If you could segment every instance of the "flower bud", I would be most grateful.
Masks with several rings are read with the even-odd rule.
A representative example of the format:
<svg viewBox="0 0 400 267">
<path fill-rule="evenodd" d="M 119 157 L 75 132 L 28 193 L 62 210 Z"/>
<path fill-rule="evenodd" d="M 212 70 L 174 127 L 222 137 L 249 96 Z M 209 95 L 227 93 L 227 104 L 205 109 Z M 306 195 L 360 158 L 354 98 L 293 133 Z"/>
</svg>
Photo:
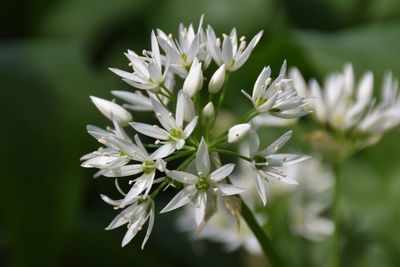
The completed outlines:
<svg viewBox="0 0 400 267">
<path fill-rule="evenodd" d="M 213 117 L 215 113 L 214 110 L 214 106 L 212 102 L 210 102 L 204 107 L 203 112 L 204 117 L 209 118 Z"/>
<path fill-rule="evenodd" d="M 113 102 L 107 100 L 92 96 L 90 96 L 91 99 L 94 104 L 100 112 L 110 120 L 114 119 L 121 125 L 126 125 L 130 122 L 132 121 L 132 117 L 130 113 L 125 109 L 119 105 Z"/>
<path fill-rule="evenodd" d="M 243 123 L 245 124 L 239 124 L 234 126 L 229 129 L 228 136 L 228 143 L 234 143 L 238 142 L 248 135 L 250 131 L 251 127 L 252 126 L 248 123 Z"/>
<path fill-rule="evenodd" d="M 209 92 L 216 94 L 217 93 L 220 91 L 224 83 L 225 77 L 225 70 L 226 72 L 225 64 L 222 64 L 218 69 L 213 75 L 209 82 L 208 87 Z"/>
<path fill-rule="evenodd" d="M 184 82 L 183 87 L 183 91 L 187 96 L 192 97 L 202 88 L 203 84 L 203 80 L 202 65 L 198 60 L 199 59 L 195 58 L 192 64 L 188 74 Z"/>
</svg>

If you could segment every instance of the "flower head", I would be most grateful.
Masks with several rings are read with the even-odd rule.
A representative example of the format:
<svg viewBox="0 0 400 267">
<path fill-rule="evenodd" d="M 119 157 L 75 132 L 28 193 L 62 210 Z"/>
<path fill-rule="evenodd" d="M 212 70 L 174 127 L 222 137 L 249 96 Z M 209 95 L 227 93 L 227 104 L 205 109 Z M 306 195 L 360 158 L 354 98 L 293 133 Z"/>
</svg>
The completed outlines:
<svg viewBox="0 0 400 267">
<path fill-rule="evenodd" d="M 143 249 L 151 233 L 154 223 L 155 212 L 154 207 L 154 203 L 151 198 L 147 197 L 148 198 L 137 198 L 127 207 L 119 214 L 115 217 L 113 221 L 106 227 L 106 230 L 111 230 L 119 227 L 125 224 L 128 224 L 128 229 L 122 241 L 122 247 L 129 243 L 142 228 L 145 223 L 149 220 L 149 223 L 146 234 L 141 247 Z M 122 200 L 113 200 L 108 197 L 104 195 L 101 195 L 102 199 L 107 203 L 117 208 L 121 207 Z"/>
<path fill-rule="evenodd" d="M 225 63 L 226 70 L 231 72 L 235 71 L 241 67 L 245 63 L 249 57 L 252 51 L 255 47 L 259 41 L 264 31 L 261 31 L 255 35 L 247 46 L 246 45 L 245 37 L 243 36 L 239 39 L 240 43 L 238 43 L 237 33 L 234 27 L 229 35 L 223 35 L 222 48 L 220 39 L 216 37 L 216 35 L 212 27 L 208 25 L 206 33 L 207 33 L 207 44 L 209 52 L 212 57 L 217 65 L 221 66 Z"/>
<path fill-rule="evenodd" d="M 179 93 L 177 105 L 176 107 L 175 118 L 174 118 L 172 113 L 169 111 L 160 103 L 155 99 L 151 98 L 152 103 L 156 116 L 163 128 L 161 128 L 156 125 L 150 125 L 143 123 L 134 122 L 130 124 L 135 130 L 143 134 L 158 139 L 157 143 L 161 142 L 165 146 L 171 147 L 172 151 L 176 149 L 181 150 L 185 144 L 185 140 L 190 136 L 194 129 L 197 123 L 197 116 L 191 119 L 191 121 L 184 128 L 183 126 L 184 118 L 185 102 L 189 100 L 185 100 L 185 96 L 181 90 Z"/>
<path fill-rule="evenodd" d="M 110 68 L 110 70 L 119 76 L 123 78 L 124 81 L 136 88 L 144 90 L 148 90 L 155 93 L 160 91 L 160 87 L 163 83 L 168 73 L 169 66 L 167 63 L 163 73 L 161 61 L 161 56 L 157 39 L 153 31 L 151 37 L 151 45 L 152 51 L 143 51 L 145 55 L 141 56 L 130 50 L 125 54 L 130 61 L 129 65 L 133 68 L 133 73 L 114 68 Z"/>
<path fill-rule="evenodd" d="M 179 171 L 167 171 L 167 175 L 173 179 L 184 184 L 184 188 L 171 200 L 161 212 L 167 212 L 183 206 L 194 200 L 196 204 L 196 224 L 199 226 L 203 220 L 206 212 L 207 203 L 209 194 L 216 195 L 223 197 L 238 194 L 244 191 L 244 190 L 229 184 L 221 182 L 225 178 L 230 175 L 234 168 L 235 164 L 227 164 L 211 172 L 209 153 L 204 139 L 202 139 L 197 151 L 195 163 L 197 173 L 195 174 Z"/>
<path fill-rule="evenodd" d="M 276 179 L 281 182 L 288 184 L 298 184 L 295 180 L 287 176 L 283 170 L 283 168 L 303 161 L 309 158 L 309 156 L 290 154 L 275 154 L 281 147 L 285 145 L 292 135 L 292 131 L 287 132 L 263 150 L 259 151 L 259 147 L 260 143 L 259 138 L 256 132 L 253 129 L 250 134 L 249 143 L 249 152 L 252 162 L 249 163 L 252 169 L 251 177 L 256 181 L 257 190 L 265 206 L 267 200 L 265 190 L 265 183 L 269 181 L 269 179 Z"/>
<path fill-rule="evenodd" d="M 268 112 L 272 115 L 281 118 L 289 119 L 298 118 L 307 114 L 311 111 L 303 109 L 311 100 L 298 95 L 290 80 L 285 78 L 286 72 L 286 60 L 282 66 L 278 77 L 273 82 L 270 76 L 271 75 L 271 71 L 270 67 L 265 67 L 258 77 L 254 85 L 252 96 L 248 95 L 243 89 L 242 92 L 246 97 L 252 101 L 254 107 L 258 112 L 263 113 Z"/>
</svg>

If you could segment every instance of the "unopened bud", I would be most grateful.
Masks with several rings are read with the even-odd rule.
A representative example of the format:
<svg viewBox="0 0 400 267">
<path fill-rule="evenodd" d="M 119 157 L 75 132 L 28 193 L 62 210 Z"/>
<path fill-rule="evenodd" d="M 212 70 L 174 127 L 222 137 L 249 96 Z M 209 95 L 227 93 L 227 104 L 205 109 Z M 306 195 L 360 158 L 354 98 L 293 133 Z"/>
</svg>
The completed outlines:
<svg viewBox="0 0 400 267">
<path fill-rule="evenodd" d="M 234 126 L 229 129 L 228 136 L 228 143 L 234 143 L 238 142 L 248 135 L 250 131 L 251 127 L 252 126 L 248 123 L 243 123 L 245 124 L 239 124 Z"/>
<path fill-rule="evenodd" d="M 214 106 L 212 102 L 210 102 L 204 107 L 203 112 L 204 117 L 209 118 L 213 117 L 215 113 L 214 108 Z"/>
<path fill-rule="evenodd" d="M 121 125 L 126 125 L 130 122 L 132 121 L 132 117 L 130 113 L 125 109 L 121 106 L 113 102 L 107 100 L 92 96 L 90 96 L 91 99 L 94 104 L 101 113 L 105 116 L 111 120 L 114 119 Z"/>
<path fill-rule="evenodd" d="M 214 94 L 219 92 L 224 84 L 226 68 L 224 63 L 218 69 L 213 75 L 209 82 L 208 87 L 209 92 L 214 93 Z"/>
</svg>

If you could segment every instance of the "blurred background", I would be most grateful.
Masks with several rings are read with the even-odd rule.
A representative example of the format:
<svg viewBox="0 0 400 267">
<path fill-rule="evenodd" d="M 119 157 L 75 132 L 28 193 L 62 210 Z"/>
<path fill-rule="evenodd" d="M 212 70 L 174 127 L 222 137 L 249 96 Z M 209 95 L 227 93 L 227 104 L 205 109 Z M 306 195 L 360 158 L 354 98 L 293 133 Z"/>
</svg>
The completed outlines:
<svg viewBox="0 0 400 267">
<path fill-rule="evenodd" d="M 176 212 L 157 217 L 154 231 L 144 251 L 139 248 L 143 233 L 124 249 L 119 248 L 125 230 L 103 231 L 116 213 L 100 200 L 99 193 L 114 193 L 113 182 L 107 179 L 92 179 L 93 171 L 81 168 L 79 157 L 99 146 L 86 132 L 85 125 L 89 123 L 104 127 L 108 122 L 89 101 L 89 94 L 111 99 L 110 90 L 130 88 L 109 71 L 108 67 L 126 68 L 127 61 L 123 54 L 126 49 L 137 51 L 149 48 L 150 31 L 157 27 L 177 35 L 179 22 L 197 24 L 201 14 L 205 13 L 205 24 L 211 24 L 219 33 L 228 32 L 235 25 L 240 35 L 252 36 L 262 28 L 264 36 L 247 63 L 231 77 L 236 87 L 226 108 L 242 106 L 246 101 L 239 93 L 241 88 L 251 89 L 256 78 L 264 65 L 271 65 L 275 76 L 285 58 L 290 66 L 298 66 L 307 77 L 312 75 L 321 80 L 329 71 L 340 70 L 345 62 L 353 62 L 357 75 L 372 69 L 376 75 L 375 84 L 380 85 L 383 72 L 391 68 L 395 76 L 400 77 L 400 1 L 396 0 L 308 0 L 304 1 L 292 0 L 207 0 L 201 1 L 107 0 L 27 0 L 23 1 L 3 0 L 0 9 L 0 65 L 2 130 L 0 140 L 1 169 L 0 188 L 0 266 L 162 266 L 261 266 L 258 259 L 242 250 L 228 253 L 218 244 L 201 241 L 191 242 L 186 234 L 177 229 L 175 221 Z M 377 145 L 356 155 L 344 168 L 344 183 L 343 210 L 345 223 L 344 266 L 400 266 L 400 260 L 400 189 L 399 130 L 388 135 Z M 325 266 L 330 242 L 310 242 L 290 234 L 284 221 L 286 210 L 279 204 L 268 206 L 272 219 L 272 228 L 279 251 L 285 256 L 288 266 Z M 295 135 L 300 143 L 301 130 L 296 130 Z M 173 193 L 163 195 L 166 201 Z M 269 131 L 275 135 L 282 129 Z M 247 107 L 237 109 L 238 114 Z"/>
</svg>

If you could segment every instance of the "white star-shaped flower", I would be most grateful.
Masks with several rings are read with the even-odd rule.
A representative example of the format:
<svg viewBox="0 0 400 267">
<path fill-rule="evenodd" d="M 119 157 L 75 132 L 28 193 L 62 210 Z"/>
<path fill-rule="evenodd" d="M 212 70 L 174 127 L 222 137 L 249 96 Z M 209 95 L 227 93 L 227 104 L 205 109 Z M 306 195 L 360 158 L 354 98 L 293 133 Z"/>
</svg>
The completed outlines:
<svg viewBox="0 0 400 267">
<path fill-rule="evenodd" d="M 156 125 L 151 125 L 143 123 L 134 122 L 130 124 L 135 130 L 145 135 L 155 138 L 165 146 L 171 147 L 172 151 L 182 149 L 185 144 L 185 140 L 191 135 L 197 123 L 198 116 L 193 117 L 189 123 L 184 128 L 183 126 L 187 102 L 192 102 L 181 91 L 178 94 L 175 116 L 160 103 L 152 97 L 151 99 L 152 105 L 155 112 L 156 116 L 163 128 Z"/>
<path fill-rule="evenodd" d="M 195 174 L 179 171 L 166 171 L 167 175 L 173 179 L 184 184 L 185 187 L 171 200 L 161 212 L 164 213 L 176 209 L 185 205 L 194 200 L 196 204 L 195 219 L 197 225 L 200 225 L 204 219 L 207 205 L 208 194 L 218 195 L 223 197 L 242 193 L 244 189 L 222 182 L 221 181 L 231 174 L 235 166 L 234 164 L 227 164 L 211 172 L 210 161 L 208 149 L 204 139 L 202 139 L 197 151 L 195 163 L 197 173 Z"/>
</svg>

